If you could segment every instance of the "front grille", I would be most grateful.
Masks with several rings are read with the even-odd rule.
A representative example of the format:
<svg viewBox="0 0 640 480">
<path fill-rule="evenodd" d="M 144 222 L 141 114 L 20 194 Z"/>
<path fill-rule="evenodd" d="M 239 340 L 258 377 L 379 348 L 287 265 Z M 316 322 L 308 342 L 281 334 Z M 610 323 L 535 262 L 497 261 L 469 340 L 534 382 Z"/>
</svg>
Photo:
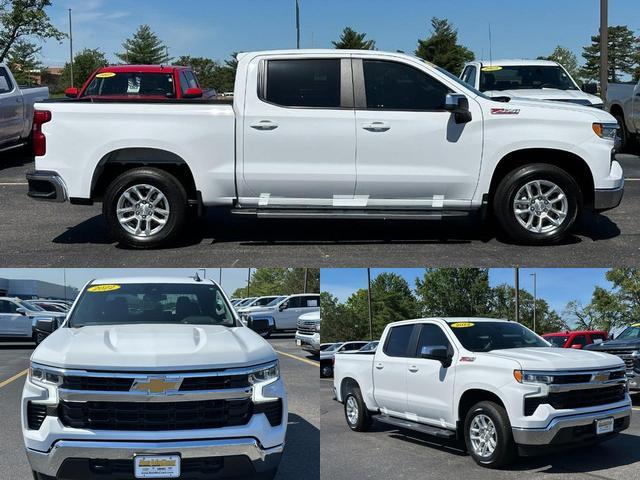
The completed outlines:
<svg viewBox="0 0 640 480">
<path fill-rule="evenodd" d="M 161 431 L 217 428 L 247 424 L 253 412 L 253 405 L 250 399 L 241 400 L 213 400 L 186 402 L 83 402 L 61 402 L 57 410 L 61 421 L 66 427 L 96 430 L 144 431 Z"/>
<path fill-rule="evenodd" d="M 130 391 L 134 381 L 134 378 L 102 377 L 80 376 L 69 376 L 64 378 L 62 388 L 71 390 L 92 391 L 114 391 L 125 392 Z M 180 391 L 192 391 L 211 390 L 233 388 L 244 388 L 250 386 L 247 373 L 242 375 L 205 376 L 199 377 L 190 377 L 186 376 L 181 384 Z M 176 373 L 174 376 L 179 378 L 181 373 Z"/>
<path fill-rule="evenodd" d="M 27 407 L 27 412 L 28 428 L 32 430 L 39 430 L 47 415 L 47 406 L 45 405 L 28 402 Z"/>
<path fill-rule="evenodd" d="M 624 385 L 615 385 L 607 387 L 566 391 L 568 392 L 554 392 L 545 397 L 538 397 L 526 398 L 524 408 L 525 416 L 531 416 L 540 404 L 549 404 L 555 409 L 569 409 L 582 408 L 610 404 L 624 399 L 626 389 Z"/>
<path fill-rule="evenodd" d="M 271 426 L 276 426 L 282 424 L 282 399 L 276 400 L 278 401 L 256 404 L 254 406 L 254 413 L 264 413 L 266 416 Z"/>
<path fill-rule="evenodd" d="M 317 323 L 315 322 L 305 322 L 299 321 L 297 324 L 297 328 L 300 333 L 312 335 L 316 333 L 316 327 Z"/>
<path fill-rule="evenodd" d="M 115 378 L 101 377 L 79 376 L 68 376 L 63 379 L 62 388 L 72 390 L 99 391 L 129 391 L 133 383 L 133 378 Z"/>
<path fill-rule="evenodd" d="M 189 377 L 184 379 L 180 387 L 180 391 L 189 391 L 210 390 L 234 388 L 245 388 L 250 386 L 248 374 L 242 375 L 215 376 L 207 377 Z"/>
<path fill-rule="evenodd" d="M 632 370 L 634 367 L 634 359 L 632 355 L 635 349 L 617 349 L 605 350 L 599 349 L 598 351 L 618 356 L 620 358 L 624 361 L 627 370 Z"/>
</svg>

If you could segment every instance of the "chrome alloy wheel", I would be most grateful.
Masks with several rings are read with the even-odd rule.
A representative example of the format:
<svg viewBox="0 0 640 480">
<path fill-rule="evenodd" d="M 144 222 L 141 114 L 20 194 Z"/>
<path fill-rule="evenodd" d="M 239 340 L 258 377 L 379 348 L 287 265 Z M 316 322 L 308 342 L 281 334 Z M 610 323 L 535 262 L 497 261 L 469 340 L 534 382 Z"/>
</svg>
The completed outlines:
<svg viewBox="0 0 640 480">
<path fill-rule="evenodd" d="M 122 228 L 130 234 L 140 237 L 149 237 L 156 234 L 162 230 L 166 224 L 169 218 L 170 212 L 169 202 L 163 193 L 157 188 L 153 186 L 145 184 L 130 186 L 119 198 L 117 204 L 117 218 Z"/>
<path fill-rule="evenodd" d="M 490 457 L 495 451 L 497 444 L 497 434 L 495 426 L 491 419 L 487 415 L 479 414 L 473 418 L 470 427 L 470 439 L 472 448 L 475 454 L 482 458 Z"/>
<path fill-rule="evenodd" d="M 346 402 L 346 415 L 348 420 L 351 425 L 355 425 L 357 424 L 359 412 L 357 403 L 355 397 L 349 396 Z"/>
<path fill-rule="evenodd" d="M 546 180 L 534 180 L 526 184 L 517 192 L 513 204 L 513 211 L 519 223 L 527 230 L 536 233 L 549 233 L 559 228 L 567 217 L 569 208 L 568 200 L 563 190 L 553 182 Z"/>
</svg>

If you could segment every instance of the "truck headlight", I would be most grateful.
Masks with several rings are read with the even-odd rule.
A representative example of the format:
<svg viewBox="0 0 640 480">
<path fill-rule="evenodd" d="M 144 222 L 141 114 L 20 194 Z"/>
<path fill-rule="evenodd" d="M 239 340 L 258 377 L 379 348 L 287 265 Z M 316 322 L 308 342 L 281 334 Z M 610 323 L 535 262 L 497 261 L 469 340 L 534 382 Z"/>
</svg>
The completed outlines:
<svg viewBox="0 0 640 480">
<path fill-rule="evenodd" d="M 615 140 L 618 132 L 619 126 L 617 123 L 593 123 L 592 127 L 595 134 L 604 139 Z"/>
<path fill-rule="evenodd" d="M 537 373 L 532 373 L 524 371 L 518 370 L 514 370 L 514 378 L 520 383 L 530 383 L 549 384 L 553 383 L 554 379 L 553 375 L 549 375 Z"/>
<path fill-rule="evenodd" d="M 58 386 L 62 385 L 64 377 L 61 373 L 55 370 L 35 364 L 31 364 L 29 371 L 29 380 L 33 383 L 43 386 Z"/>
<path fill-rule="evenodd" d="M 253 385 L 259 383 L 271 381 L 279 378 L 279 365 L 277 359 L 275 362 L 269 365 L 262 369 L 253 372 L 249 374 L 249 383 Z"/>
</svg>

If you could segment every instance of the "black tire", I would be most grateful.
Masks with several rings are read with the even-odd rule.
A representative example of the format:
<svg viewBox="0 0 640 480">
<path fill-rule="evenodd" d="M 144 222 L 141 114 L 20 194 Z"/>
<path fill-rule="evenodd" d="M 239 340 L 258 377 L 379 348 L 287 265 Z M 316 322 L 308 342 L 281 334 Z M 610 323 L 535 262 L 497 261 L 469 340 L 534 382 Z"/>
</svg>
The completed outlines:
<svg viewBox="0 0 640 480">
<path fill-rule="evenodd" d="M 184 187 L 176 177 L 160 169 L 144 167 L 130 170 L 125 172 L 116 178 L 107 188 L 103 202 L 103 213 L 110 236 L 121 244 L 136 248 L 152 248 L 166 245 L 174 241 L 183 228 L 187 218 L 187 195 Z M 145 237 L 133 234 L 122 227 L 117 217 L 117 206 L 119 198 L 131 187 L 143 184 L 157 188 L 165 197 L 168 203 L 170 212 L 165 225 L 156 233 Z"/>
<path fill-rule="evenodd" d="M 48 337 L 43 334 L 44 333 L 37 332 L 33 334 L 33 340 L 36 345 L 37 346 L 38 346 Z"/>
<path fill-rule="evenodd" d="M 333 377 L 333 366 L 328 362 L 321 362 L 320 371 L 320 377 L 323 378 L 329 378 Z"/>
<path fill-rule="evenodd" d="M 467 449 L 471 456 L 478 465 L 488 468 L 500 468 L 508 465 L 515 460 L 517 453 L 516 447 L 513 437 L 510 422 L 506 410 L 499 404 L 489 401 L 483 401 L 476 404 L 467 412 L 464 425 L 464 438 Z M 472 420 L 480 414 L 487 416 L 493 422 L 495 429 L 497 442 L 492 455 L 480 456 L 474 449 L 472 445 L 470 436 Z"/>
<path fill-rule="evenodd" d="M 631 137 L 629 132 L 626 126 L 626 123 L 622 115 L 618 111 L 613 115 L 617 122 L 620 127 L 619 131 L 620 141 L 620 146 L 618 150 L 620 152 L 627 152 L 631 145 Z"/>
<path fill-rule="evenodd" d="M 359 432 L 368 431 L 372 423 L 372 418 L 362 397 L 360 389 L 358 387 L 354 387 L 348 390 L 343 400 L 345 417 L 347 424 L 351 430 Z M 357 415 L 354 421 L 350 420 L 348 413 L 348 409 L 354 405 L 357 407 Z"/>
<path fill-rule="evenodd" d="M 261 333 L 258 334 L 263 338 L 267 339 L 271 337 L 273 333 L 273 327 L 269 327 L 268 329 Z"/>
<path fill-rule="evenodd" d="M 500 227 L 504 233 L 517 243 L 533 245 L 545 245 L 558 243 L 568 235 L 578 219 L 583 207 L 583 196 L 579 186 L 574 178 L 564 170 L 553 165 L 541 163 L 535 163 L 522 166 L 510 172 L 500 181 L 493 198 L 493 211 Z M 567 208 L 566 215 L 558 227 L 553 227 L 549 231 L 535 232 L 529 230 L 519 222 L 514 211 L 514 200 L 520 189 L 532 181 L 550 182 L 556 185 L 563 191 L 567 201 Z M 546 219 L 547 226 L 543 224 L 543 228 L 547 228 L 549 223 Z"/>
</svg>

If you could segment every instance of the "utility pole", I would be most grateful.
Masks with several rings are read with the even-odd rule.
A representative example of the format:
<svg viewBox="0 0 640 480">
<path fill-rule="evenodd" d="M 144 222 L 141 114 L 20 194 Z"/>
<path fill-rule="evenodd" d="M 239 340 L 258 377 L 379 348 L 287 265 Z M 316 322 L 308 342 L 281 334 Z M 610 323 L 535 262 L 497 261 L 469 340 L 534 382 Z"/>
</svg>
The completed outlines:
<svg viewBox="0 0 640 480">
<path fill-rule="evenodd" d="M 63 274 L 64 292 L 64 299 L 66 302 L 67 298 L 67 287 L 66 272 L 66 268 L 64 268 L 63 270 Z"/>
<path fill-rule="evenodd" d="M 535 273 L 531 273 L 530 276 L 533 277 L 533 294 L 534 298 L 533 309 L 533 328 L 534 334 L 536 331 L 536 317 L 537 289 L 537 274 Z"/>
<path fill-rule="evenodd" d="M 73 43 L 72 20 L 72 9 L 68 9 L 69 19 L 69 29 L 70 51 L 70 79 L 71 87 L 74 87 L 74 76 L 73 67 L 74 63 L 73 52 Z"/>
<path fill-rule="evenodd" d="M 368 284 L 368 306 L 369 328 L 369 338 L 372 342 L 373 340 L 372 323 L 372 311 L 371 288 L 371 281 L 370 268 L 367 268 Z"/>
<path fill-rule="evenodd" d="M 220 288 L 222 285 L 222 268 L 220 268 L 219 271 L 219 283 L 218 281 Z"/>
<path fill-rule="evenodd" d="M 251 268 L 248 269 L 247 286 L 247 299 L 250 295 L 250 284 L 251 272 Z"/>
<path fill-rule="evenodd" d="M 304 289 L 303 293 L 307 293 L 308 275 L 308 268 L 305 268 L 304 271 Z"/>
<path fill-rule="evenodd" d="M 515 321 L 519 323 L 520 321 L 520 309 L 519 280 L 519 269 L 517 266 L 515 269 Z"/>
<path fill-rule="evenodd" d="M 606 104 L 607 100 L 608 84 L 608 0 L 600 0 L 600 85 L 600 91 L 602 100 Z"/>
<path fill-rule="evenodd" d="M 299 0 L 295 0 L 296 14 L 296 48 L 300 50 L 300 9 Z"/>
</svg>

